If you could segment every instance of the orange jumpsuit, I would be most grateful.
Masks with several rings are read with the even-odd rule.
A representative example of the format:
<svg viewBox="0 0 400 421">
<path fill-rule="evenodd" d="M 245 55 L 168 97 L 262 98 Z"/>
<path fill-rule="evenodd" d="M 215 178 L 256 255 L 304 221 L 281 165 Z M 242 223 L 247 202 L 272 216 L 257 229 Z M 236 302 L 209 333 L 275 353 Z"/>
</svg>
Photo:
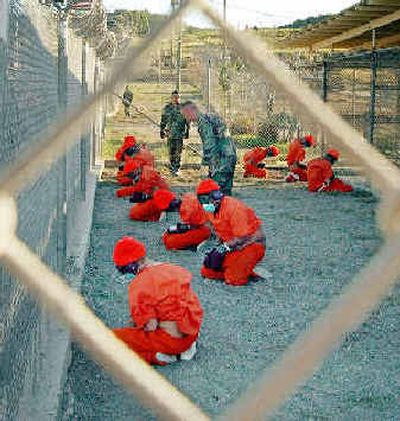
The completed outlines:
<svg viewBox="0 0 400 421">
<path fill-rule="evenodd" d="M 268 149 L 264 147 L 256 147 L 245 154 L 243 158 L 245 171 L 244 173 L 244 177 L 267 178 L 268 176 L 268 171 L 264 168 L 258 168 L 257 166 L 261 161 L 265 159 L 267 155 Z"/>
<path fill-rule="evenodd" d="M 196 195 L 189 193 L 182 196 L 182 203 L 179 211 L 182 222 L 191 226 L 191 229 L 182 233 L 172 233 L 164 232 L 163 239 L 166 249 L 181 250 L 190 248 L 190 247 L 198 245 L 209 238 L 211 234 L 210 228 L 205 225 L 207 219 L 206 214 L 200 203 L 198 201 Z"/>
<path fill-rule="evenodd" d="M 140 179 L 135 185 L 117 190 L 117 197 L 124 197 L 131 196 L 133 193 L 138 192 L 144 193 L 150 196 L 150 198 L 144 202 L 135 204 L 130 210 L 129 217 L 134 220 L 145 221 L 158 221 L 162 212 L 151 197 L 156 189 L 170 189 L 167 183 L 155 169 L 145 165 L 142 169 L 142 173 Z"/>
<path fill-rule="evenodd" d="M 126 161 L 130 160 L 134 160 L 140 164 L 140 166 L 146 166 L 154 167 L 154 157 L 152 153 L 143 145 L 142 145 L 140 149 L 133 157 L 125 156 L 124 159 Z M 125 174 L 124 170 L 119 170 L 117 173 L 117 180 L 120 185 L 132 185 L 132 180 Z"/>
<path fill-rule="evenodd" d="M 321 158 L 317 158 L 309 162 L 307 171 L 308 175 L 308 190 L 312 192 L 326 191 L 330 191 L 351 192 L 353 189 L 351 185 L 344 183 L 341 179 L 335 178 L 333 172 L 331 163 L 327 159 Z M 323 185 L 327 180 L 331 180 L 328 185 Z"/>
<path fill-rule="evenodd" d="M 162 263 L 149 266 L 140 271 L 128 288 L 128 294 L 130 311 L 135 327 L 129 327 L 113 329 L 114 334 L 149 363 L 165 365 L 165 363 L 158 361 L 156 355 L 159 352 L 172 355 L 177 355 L 189 349 L 193 342 L 197 340 L 203 317 L 203 311 L 198 297 L 191 287 L 192 274 L 187 270 L 179 266 L 167 263 Z M 175 322 L 178 332 L 174 336 L 162 327 L 163 322 Z M 156 319 L 159 325 L 155 331 L 146 331 L 145 327 L 150 319 Z"/>
<path fill-rule="evenodd" d="M 115 155 L 115 159 L 120 163 L 124 161 L 124 156 L 127 149 L 136 145 L 136 139 L 129 136 L 124 140 L 124 142 L 122 145 L 117 151 Z M 117 182 L 121 185 L 130 185 L 132 180 L 128 177 L 126 177 L 123 170 L 119 170 L 117 173 Z"/>
<path fill-rule="evenodd" d="M 296 139 L 291 142 L 286 159 L 287 160 L 287 164 L 291 173 L 287 176 L 286 181 L 289 182 L 294 182 L 298 180 L 301 181 L 307 181 L 307 169 L 299 166 L 300 162 L 304 160 L 306 155 L 305 147 L 301 143 L 299 139 Z"/>
<path fill-rule="evenodd" d="M 223 242 L 229 242 L 238 237 L 255 236 L 261 232 L 261 222 L 258 218 L 253 210 L 240 201 L 231 197 L 225 196 L 222 200 L 220 208 L 216 214 L 207 213 L 208 218 L 213 225 L 216 233 Z M 201 270 L 202 277 L 225 280 L 227 284 L 239 286 L 247 283 L 250 276 L 254 274 L 253 269 L 264 256 L 265 252 L 265 247 L 263 243 L 257 240 L 252 242 L 241 249 L 229 252 L 225 256 L 222 266 L 223 271 L 216 271 L 203 266 Z"/>
<path fill-rule="evenodd" d="M 115 159 L 118 161 L 123 161 L 124 154 L 127 149 L 136 145 L 136 141 L 135 138 L 128 136 L 121 147 L 118 150 L 115 155 Z"/>
</svg>

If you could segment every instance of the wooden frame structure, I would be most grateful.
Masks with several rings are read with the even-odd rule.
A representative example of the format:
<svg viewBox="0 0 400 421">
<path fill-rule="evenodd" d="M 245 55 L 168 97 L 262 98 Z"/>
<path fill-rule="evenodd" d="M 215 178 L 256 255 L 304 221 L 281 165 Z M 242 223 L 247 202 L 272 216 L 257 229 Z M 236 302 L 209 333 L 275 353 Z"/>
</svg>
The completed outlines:
<svg viewBox="0 0 400 421">
<path fill-rule="evenodd" d="M 308 26 L 304 29 L 292 33 L 287 37 L 279 40 L 279 46 L 290 48 L 309 48 L 313 49 L 334 48 L 348 49 L 351 48 L 363 48 L 370 47 L 372 36 L 370 32 L 375 31 L 375 46 L 381 48 L 400 45 L 400 0 L 363 0 L 355 5 L 342 11 L 338 14 L 328 18 L 317 24 Z"/>
</svg>

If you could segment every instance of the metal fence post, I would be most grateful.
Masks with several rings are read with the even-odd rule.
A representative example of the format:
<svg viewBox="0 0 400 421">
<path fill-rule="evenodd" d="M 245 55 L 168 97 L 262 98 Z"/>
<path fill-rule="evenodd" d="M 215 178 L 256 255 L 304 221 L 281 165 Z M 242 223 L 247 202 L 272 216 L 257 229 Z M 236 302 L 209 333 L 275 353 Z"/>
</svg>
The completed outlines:
<svg viewBox="0 0 400 421">
<path fill-rule="evenodd" d="M 176 55 L 176 89 L 179 93 L 180 90 L 181 84 L 181 79 L 182 57 L 182 25 L 181 20 L 179 20 L 177 32 L 178 32 L 177 36 Z M 175 0 L 174 5 L 174 11 L 176 7 L 181 7 L 181 1 L 179 0 Z"/>
<path fill-rule="evenodd" d="M 64 273 L 66 268 L 67 246 L 67 158 L 65 154 L 60 160 L 60 175 L 58 192 L 59 196 L 57 213 L 58 213 L 59 226 L 57 240 L 57 259 L 59 273 Z M 61 114 L 65 112 L 68 102 L 68 68 L 67 45 L 67 17 L 63 10 L 59 8 L 58 13 L 58 93 L 59 111 Z"/>
<path fill-rule="evenodd" d="M 375 49 L 375 29 L 372 32 L 372 40 L 371 63 L 371 73 L 370 96 L 370 104 L 369 127 L 369 135 L 368 137 L 371 144 L 374 144 L 374 132 L 376 120 L 375 112 L 376 100 L 376 87 L 377 65 L 377 53 Z"/>
<path fill-rule="evenodd" d="M 158 84 L 161 84 L 161 48 L 159 48 L 158 51 Z"/>
<path fill-rule="evenodd" d="M 179 92 L 180 91 L 181 83 L 181 77 L 182 57 L 182 31 L 180 26 L 178 30 L 177 50 L 176 67 L 177 67 L 176 78 L 176 88 Z"/>
<path fill-rule="evenodd" d="M 207 70 L 207 112 L 210 112 L 211 110 L 211 68 L 211 58 L 208 59 Z"/>
<path fill-rule="evenodd" d="M 88 166 L 87 164 L 88 156 L 88 142 L 87 142 L 89 134 L 87 130 L 89 128 L 85 128 L 85 131 L 81 137 L 80 144 L 80 157 L 81 161 L 80 172 L 81 170 L 80 184 L 82 200 L 85 200 L 86 196 L 86 178 Z M 82 101 L 86 97 L 88 93 L 87 72 L 87 49 L 88 43 L 82 38 L 82 47 L 81 68 L 82 72 L 81 79 L 81 89 Z"/>
<path fill-rule="evenodd" d="M 7 45 L 8 29 L 9 7 L 8 0 L 1 0 L 0 3 L 0 40 L 4 41 Z"/>
<path fill-rule="evenodd" d="M 352 121 L 353 123 L 353 127 L 356 128 L 356 102 L 355 98 L 356 92 L 356 69 L 353 69 L 352 89 L 352 117 L 353 117 Z"/>
<path fill-rule="evenodd" d="M 323 87 L 322 98 L 324 102 L 328 102 L 329 77 L 329 65 L 328 60 L 324 60 L 323 63 Z M 321 138 L 321 146 L 320 148 L 321 156 L 323 156 L 325 152 L 326 148 L 326 140 L 324 131 L 322 129 Z"/>
<path fill-rule="evenodd" d="M 324 60 L 323 63 L 323 101 L 326 102 L 328 101 L 328 64 L 327 60 Z"/>
<path fill-rule="evenodd" d="M 394 148 L 398 150 L 400 147 L 400 140 L 399 142 L 400 136 L 400 69 L 397 69 L 396 73 L 397 81 L 397 91 L 396 110 L 397 128 L 398 129 L 394 131 L 395 135 Z"/>
<path fill-rule="evenodd" d="M 96 117 L 93 122 L 91 129 L 92 133 L 91 137 L 90 154 L 90 169 L 92 170 L 96 167 L 96 162 L 97 136 L 100 116 L 98 111 Z M 93 90 L 93 94 L 97 93 L 100 83 L 100 73 L 99 64 L 97 58 L 95 60 L 94 75 Z M 97 110 L 100 111 L 100 105 L 97 105 Z"/>
</svg>

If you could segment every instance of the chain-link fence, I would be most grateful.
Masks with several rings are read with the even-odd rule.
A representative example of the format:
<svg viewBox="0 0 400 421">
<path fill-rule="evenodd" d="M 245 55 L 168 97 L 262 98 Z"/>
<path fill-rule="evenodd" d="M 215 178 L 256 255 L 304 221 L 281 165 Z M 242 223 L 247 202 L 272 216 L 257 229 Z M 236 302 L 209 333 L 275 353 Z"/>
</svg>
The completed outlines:
<svg viewBox="0 0 400 421">
<path fill-rule="evenodd" d="M 235 141 L 238 152 L 238 160 L 236 182 L 244 181 L 242 175 L 243 155 L 252 148 L 260 146 L 265 147 L 273 144 L 278 146 L 281 152 L 277 158 L 268 160 L 268 167 L 279 169 L 286 166 L 285 160 L 289 143 L 295 138 L 310 133 L 318 140 L 318 147 L 311 149 L 308 154 L 309 158 L 321 155 L 321 146 L 324 142 L 323 135 L 318 125 L 306 125 L 292 109 L 290 101 L 251 69 L 244 58 L 233 48 L 227 45 L 222 32 L 203 30 L 202 43 L 192 50 L 192 54 L 196 59 L 190 62 L 190 75 L 192 83 L 200 88 L 204 110 L 218 113 L 226 121 L 230 134 Z"/>
<path fill-rule="evenodd" d="M 400 139 L 399 135 L 400 113 L 400 76 L 399 72 L 400 60 L 400 49 L 377 50 L 377 51 L 335 56 L 328 58 L 325 63 L 324 72 L 326 80 L 326 99 L 349 123 L 362 132 L 365 138 L 375 145 L 384 153 L 398 162 L 400 158 Z"/>
<path fill-rule="evenodd" d="M 74 142 L 70 135 L 71 126 L 82 122 L 101 103 L 100 97 L 111 93 L 117 84 L 132 73 L 135 83 L 139 83 L 138 73 L 145 71 L 142 60 L 169 29 L 169 24 L 136 50 L 128 49 L 126 58 L 113 68 L 102 91 L 76 108 L 73 91 L 82 97 L 85 89 L 76 82 L 80 75 L 81 85 L 90 66 L 78 61 L 68 67 L 68 39 L 77 47 L 70 52 L 82 58 L 91 56 L 78 39 L 72 40 L 65 26 L 52 17 L 49 10 L 40 8 L 33 0 L 13 0 L 6 37 L 2 31 L 1 48 L 3 109 L 1 114 L 8 118 L 1 140 L 2 154 L 2 163 L 15 157 L 25 148 L 33 135 L 37 136 L 54 119 L 69 111 L 64 122 L 57 125 L 54 133 L 46 135 L 38 155 L 32 155 L 32 164 L 26 162 L 16 167 L 13 177 L 1 179 L 1 214 L 9 219 L 1 218 L 0 255 L 3 264 L 35 292 L 43 304 L 64 320 L 87 350 L 132 391 L 166 418 L 175 419 L 206 419 L 205 415 L 155 372 L 119 342 L 70 289 L 42 263 L 41 259 L 57 272 L 63 273 L 65 260 L 68 254 L 68 229 L 74 209 L 81 200 L 86 164 L 77 165 L 75 160 L 85 161 L 90 154 L 83 143 L 63 156 L 66 141 Z M 316 132 L 321 125 L 331 140 L 363 168 L 375 186 L 381 190 L 384 202 L 380 209 L 380 223 L 386 238 L 381 250 L 352 283 L 283 354 L 281 359 L 253 390 L 227 414 L 226 419 L 260 418 L 265 411 L 270 413 L 317 368 L 337 344 L 344 332 L 354 329 L 389 290 L 399 273 L 398 170 L 371 147 L 310 91 L 299 86 L 274 57 L 261 55 L 256 41 L 225 27 L 226 35 L 255 76 L 244 76 L 240 67 L 234 71 L 244 78 L 233 83 L 241 101 L 228 94 L 232 87 L 226 88 L 227 57 L 223 56 L 223 73 L 219 68 L 218 77 L 223 93 L 223 111 L 228 122 L 231 114 L 239 115 L 242 102 L 259 110 L 262 116 L 278 110 L 276 98 L 287 104 L 291 116 L 301 123 L 302 130 Z M 2 273 L 2 357 L 7 359 L 2 376 L 1 416 L 5 418 L 18 414 L 21 419 L 29 418 L 34 388 L 41 386 L 49 393 L 48 385 L 42 378 L 51 370 L 42 361 L 41 348 L 46 341 L 47 316 L 41 319 L 41 312 L 14 280 Z M 18 86 L 22 80 L 33 84 L 28 91 L 36 105 L 32 113 L 24 112 L 27 101 L 20 101 Z M 183 3 L 182 14 L 188 4 L 195 3 L 216 25 L 223 26 L 223 22 L 200 0 Z M 51 164 L 50 170 L 37 178 L 43 162 L 43 144 L 53 148 L 51 157 L 44 155 Z M 20 221 L 17 233 L 12 223 L 15 215 L 12 196 L 17 196 Z M 50 46 L 41 49 L 50 33 L 55 33 L 53 54 Z M 206 69 L 206 81 L 209 74 L 210 58 L 206 57 L 201 68 Z M 271 94 L 270 101 L 252 102 L 258 97 Z M 255 86 L 252 99 L 244 99 L 251 86 Z M 202 81 L 191 84 L 201 93 Z M 12 84 L 10 67 L 17 69 Z M 93 85 L 100 84 L 96 70 Z M 207 89 L 213 86 L 209 76 Z M 21 180 L 28 185 L 21 190 Z M 272 140 L 269 129 L 267 141 Z M 179 17 L 172 16 L 171 23 Z"/>
<path fill-rule="evenodd" d="M 130 117 L 123 116 L 122 110 L 107 126 L 106 150 L 102 157 L 112 160 L 124 134 L 131 131 L 154 152 L 160 169 L 168 165 L 168 150 L 166 141 L 159 139 L 158 128 L 163 107 L 169 102 L 172 90 L 179 89 L 181 101 L 192 100 L 198 103 L 204 112 L 218 113 L 225 121 L 237 147 L 238 157 L 235 183 L 243 182 L 243 155 L 252 148 L 259 146 L 277 145 L 281 152 L 277 158 L 268 160 L 268 166 L 278 169 L 286 167 L 286 154 L 289 144 L 294 138 L 310 133 L 318 140 L 318 146 L 308 151 L 308 158 L 320 156 L 324 143 L 323 133 L 317 125 L 305 125 L 293 111 L 289 100 L 275 90 L 246 65 L 246 61 L 232 48 L 227 46 L 222 33 L 216 29 L 201 29 L 181 26 L 177 24 L 170 35 L 160 43 L 157 50 L 153 52 L 147 71 L 137 79 L 129 82 L 134 92 L 134 103 Z M 193 126 L 182 155 L 182 169 L 192 168 L 198 171 L 184 174 L 197 179 L 202 173 L 198 172 L 201 161 L 201 140 L 197 137 L 197 129 Z M 120 86 L 120 92 L 116 93 L 121 96 L 124 87 Z"/>
<path fill-rule="evenodd" d="M 400 48 L 395 48 L 364 52 L 325 54 L 317 53 L 313 55 L 292 55 L 286 58 L 293 70 L 339 114 L 371 143 L 396 163 L 400 163 L 400 139 L 399 135 L 400 113 L 400 76 L 399 72 L 400 60 Z"/>
<path fill-rule="evenodd" d="M 84 96 L 95 91 L 97 84 L 101 84 L 101 66 L 92 47 L 83 38 L 77 37 L 57 11 L 34 0 L 11 0 L 8 4 L 3 2 L 0 17 L 1 34 L 0 43 L 0 164 L 3 165 L 14 160 L 46 135 L 48 128 L 61 119 L 69 109 L 78 105 Z M 40 397 L 41 385 L 50 385 L 52 381 L 57 382 L 57 374 L 44 366 L 46 358 L 55 362 L 53 354 L 65 354 L 66 347 L 57 347 L 57 328 L 51 316 L 41 310 L 22 285 L 1 268 L 0 279 L 0 352 L 1 362 L 0 391 L 0 419 L 30 419 L 38 406 L 32 396 Z M 65 264 L 76 252 L 70 244 L 77 225 L 75 218 L 78 207 L 84 204 L 90 166 L 94 160 L 101 133 L 102 115 L 98 113 L 97 129 L 88 127 L 66 156 L 52 163 L 50 169 L 34 181 L 26 180 L 26 187 L 18 196 L 19 225 L 18 234 L 52 269 L 61 274 L 72 270 Z M 49 387 L 43 399 L 57 399 L 57 390 Z"/>
<path fill-rule="evenodd" d="M 399 162 L 400 152 L 399 126 L 400 122 L 400 78 L 399 74 L 400 50 L 394 48 L 369 52 L 328 55 L 317 51 L 312 54 L 306 53 L 280 53 L 281 57 L 298 76 L 298 80 L 305 83 L 366 138 L 392 160 Z M 221 36 L 220 42 L 213 46 L 202 48 L 202 73 L 201 82 L 203 97 L 209 108 L 214 107 L 218 113 L 224 116 L 237 143 L 239 150 L 247 147 L 261 146 L 273 143 L 280 145 L 282 152 L 286 150 L 285 145 L 295 137 L 310 132 L 317 138 L 320 147 L 312 150 L 313 155 L 319 155 L 326 148 L 324 134 L 318 127 L 306 126 L 291 109 L 291 105 L 280 93 L 276 93 L 267 83 L 249 71 L 244 61 L 233 50 L 227 49 L 223 57 L 220 47 L 224 42 Z M 285 157 L 284 153 L 277 159 L 277 163 L 282 162 Z"/>
<path fill-rule="evenodd" d="M 114 101 L 114 112 L 107 121 L 105 147 L 103 151 L 103 157 L 106 161 L 110 160 L 110 174 L 114 173 L 114 154 L 119 147 L 124 136 L 129 133 L 134 134 L 139 141 L 145 143 L 155 156 L 157 167 L 164 175 L 169 176 L 169 155 L 166 137 L 161 139 L 159 126 L 163 109 L 170 101 L 172 91 L 179 90 L 181 102 L 188 100 L 202 101 L 202 97 L 200 81 L 201 73 L 197 72 L 194 78 L 192 73 L 194 68 L 192 65 L 195 60 L 192 54 L 192 39 L 189 33 L 184 30 L 180 23 L 176 23 L 171 32 L 158 44 L 158 48 L 152 51 L 147 68 L 137 77 L 130 80 L 128 85 L 133 93 L 133 102 L 129 110 L 130 115 L 125 115 L 121 101 L 125 85 L 119 84 L 112 96 L 108 97 L 110 101 Z M 197 130 L 193 127 L 190 132 L 190 138 L 184 141 L 184 146 L 181 159 L 182 169 L 194 179 L 198 179 L 198 172 L 201 160 L 201 141 L 197 134 Z M 143 38 L 134 37 L 132 43 L 136 45 L 143 41 Z M 150 31 L 154 32 L 156 27 L 152 26 Z M 107 172 L 102 175 L 107 176 Z"/>
</svg>

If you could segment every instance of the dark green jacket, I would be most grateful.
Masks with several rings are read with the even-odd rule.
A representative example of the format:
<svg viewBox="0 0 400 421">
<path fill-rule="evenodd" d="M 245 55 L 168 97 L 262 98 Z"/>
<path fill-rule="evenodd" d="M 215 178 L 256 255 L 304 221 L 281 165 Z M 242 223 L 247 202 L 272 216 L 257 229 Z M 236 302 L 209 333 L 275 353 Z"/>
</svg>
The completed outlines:
<svg viewBox="0 0 400 421">
<path fill-rule="evenodd" d="M 133 100 L 133 93 L 129 89 L 125 89 L 122 100 L 123 104 L 124 105 L 128 107 L 130 106 Z"/>
<path fill-rule="evenodd" d="M 198 131 L 203 144 L 203 164 L 209 166 L 211 174 L 212 175 L 217 172 L 232 172 L 236 164 L 236 147 L 231 137 L 226 134 L 226 126 L 219 116 L 212 114 L 200 114 L 198 121 Z"/>
<path fill-rule="evenodd" d="M 186 120 L 180 111 L 181 104 L 176 104 L 168 103 L 164 108 L 162 112 L 161 120 L 160 125 L 160 132 L 165 134 L 166 130 L 168 131 L 168 138 L 173 139 L 182 139 L 185 137 L 187 138 L 189 134 L 189 126 Z"/>
</svg>

